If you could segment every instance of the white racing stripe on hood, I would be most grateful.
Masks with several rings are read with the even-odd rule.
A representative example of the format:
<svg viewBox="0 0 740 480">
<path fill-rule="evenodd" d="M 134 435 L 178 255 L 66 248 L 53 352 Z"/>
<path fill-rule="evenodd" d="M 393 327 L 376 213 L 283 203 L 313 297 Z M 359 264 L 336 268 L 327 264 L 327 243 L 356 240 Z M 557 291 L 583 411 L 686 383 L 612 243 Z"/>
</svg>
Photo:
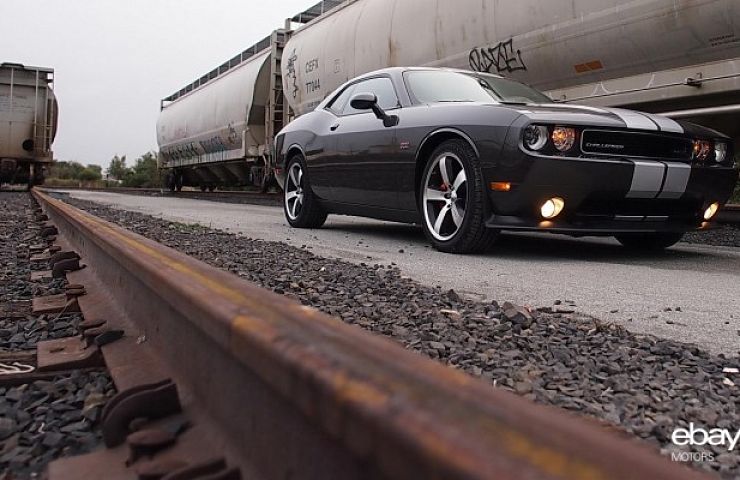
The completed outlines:
<svg viewBox="0 0 740 480">
<path fill-rule="evenodd" d="M 617 108 L 599 107 L 571 104 L 548 104 L 548 107 L 559 107 L 583 110 L 584 111 L 615 116 L 624 122 L 627 128 L 631 128 L 656 131 L 657 130 L 675 133 L 684 133 L 684 130 L 679 123 L 670 118 L 660 115 Z"/>
<path fill-rule="evenodd" d="M 574 110 L 591 113 L 595 113 L 603 115 L 607 115 L 613 118 L 621 119 L 620 117 L 604 108 L 585 105 L 576 104 L 548 103 L 546 104 L 542 104 L 543 107 L 555 109 Z"/>
<path fill-rule="evenodd" d="M 672 119 L 663 116 L 645 113 L 642 113 L 657 124 L 661 131 L 684 134 L 684 128 L 682 126 Z"/>
<path fill-rule="evenodd" d="M 647 116 L 638 112 L 616 108 L 604 108 L 604 110 L 617 116 L 624 122 L 629 129 L 634 129 L 656 131 L 658 130 L 658 125 Z"/>
</svg>

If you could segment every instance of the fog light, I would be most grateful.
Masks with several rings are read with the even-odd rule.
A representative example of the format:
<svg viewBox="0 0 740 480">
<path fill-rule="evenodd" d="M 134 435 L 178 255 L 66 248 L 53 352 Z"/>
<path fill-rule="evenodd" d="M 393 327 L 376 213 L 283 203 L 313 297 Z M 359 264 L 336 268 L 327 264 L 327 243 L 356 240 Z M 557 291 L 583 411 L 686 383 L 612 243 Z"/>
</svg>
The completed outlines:
<svg viewBox="0 0 740 480">
<path fill-rule="evenodd" d="M 718 202 L 714 202 L 705 210 L 704 215 L 704 219 L 707 221 L 711 220 L 716 214 L 718 211 L 720 206 Z"/>
<path fill-rule="evenodd" d="M 548 219 L 552 219 L 559 215 L 564 208 L 565 203 L 563 199 L 558 197 L 553 197 L 544 203 L 541 208 L 541 214 L 543 218 Z"/>
</svg>

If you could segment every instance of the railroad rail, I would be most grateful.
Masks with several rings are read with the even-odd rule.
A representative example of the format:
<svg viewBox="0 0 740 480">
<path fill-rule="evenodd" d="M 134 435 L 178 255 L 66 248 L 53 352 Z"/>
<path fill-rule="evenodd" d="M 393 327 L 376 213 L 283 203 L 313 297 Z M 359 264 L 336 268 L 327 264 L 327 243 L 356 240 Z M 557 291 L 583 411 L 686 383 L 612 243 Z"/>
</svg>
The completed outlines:
<svg viewBox="0 0 740 480">
<path fill-rule="evenodd" d="M 174 192 L 164 188 L 130 187 L 108 187 L 104 188 L 96 187 L 64 187 L 44 186 L 42 190 L 65 190 L 103 192 L 142 195 L 156 195 L 200 199 L 223 200 L 223 199 L 236 200 L 245 203 L 250 203 L 270 205 L 280 205 L 282 201 L 282 193 L 264 193 L 256 191 L 226 190 L 222 190 L 211 192 L 205 192 L 194 190 L 186 190 L 178 192 Z"/>
<path fill-rule="evenodd" d="M 722 223 L 736 224 L 740 224 L 740 204 L 727 204 L 722 208 L 718 214 L 717 220 Z"/>
<path fill-rule="evenodd" d="M 216 464 L 222 473 L 209 478 L 314 479 L 376 478 L 381 479 L 557 479 L 674 479 L 704 478 L 702 474 L 667 460 L 647 445 L 590 420 L 551 407 L 541 406 L 402 348 L 397 344 L 344 323 L 72 207 L 37 189 L 32 193 L 59 231 L 64 248 L 76 250 L 88 268 L 67 274 L 70 282 L 84 284 L 88 294 L 77 300 L 86 319 L 101 318 L 125 332 L 123 338 L 100 348 L 119 392 L 106 408 L 102 428 L 108 449 L 51 463 L 49 479 L 131 478 L 136 471 L 140 478 L 200 478 L 173 474 L 170 470 L 210 471 Z M 141 469 L 163 474 L 147 477 Z M 145 430 L 131 434 L 135 423 Z M 157 440 L 170 447 L 159 450 Z"/>
</svg>

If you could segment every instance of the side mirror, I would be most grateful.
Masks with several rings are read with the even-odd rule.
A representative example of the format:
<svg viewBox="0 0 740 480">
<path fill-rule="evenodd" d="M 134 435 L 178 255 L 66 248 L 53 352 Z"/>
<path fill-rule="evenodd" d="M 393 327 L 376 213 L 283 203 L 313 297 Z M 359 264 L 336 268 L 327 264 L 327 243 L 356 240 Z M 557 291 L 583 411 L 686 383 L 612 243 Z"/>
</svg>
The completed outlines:
<svg viewBox="0 0 740 480">
<path fill-rule="evenodd" d="M 377 105 L 377 98 L 375 94 L 369 93 L 360 93 L 353 95 L 350 101 L 351 107 L 357 110 L 370 110 L 374 109 Z"/>
<path fill-rule="evenodd" d="M 378 119 L 382 120 L 385 127 L 392 127 L 398 125 L 399 121 L 398 116 L 394 115 L 389 116 L 378 104 L 377 95 L 370 93 L 359 93 L 352 96 L 350 103 L 351 107 L 357 110 L 372 110 L 375 115 Z"/>
</svg>

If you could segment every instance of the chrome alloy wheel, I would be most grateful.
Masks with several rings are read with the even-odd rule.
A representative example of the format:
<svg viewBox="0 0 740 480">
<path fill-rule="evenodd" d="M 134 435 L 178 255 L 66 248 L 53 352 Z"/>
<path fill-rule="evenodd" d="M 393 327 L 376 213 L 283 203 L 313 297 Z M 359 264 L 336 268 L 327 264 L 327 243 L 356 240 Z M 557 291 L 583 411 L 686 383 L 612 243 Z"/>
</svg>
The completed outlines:
<svg viewBox="0 0 740 480">
<path fill-rule="evenodd" d="M 429 232 L 439 241 L 446 241 L 452 238 L 459 230 L 464 220 L 468 197 L 467 179 L 463 163 L 460 158 L 451 153 L 444 153 L 435 158 L 424 179 L 422 196 L 424 219 Z"/>
<path fill-rule="evenodd" d="M 291 220 L 296 220 L 300 214 L 304 201 L 304 193 L 302 181 L 303 179 L 303 171 L 300 163 L 296 162 L 291 166 L 286 180 L 285 197 L 285 204 L 287 214 Z"/>
</svg>

